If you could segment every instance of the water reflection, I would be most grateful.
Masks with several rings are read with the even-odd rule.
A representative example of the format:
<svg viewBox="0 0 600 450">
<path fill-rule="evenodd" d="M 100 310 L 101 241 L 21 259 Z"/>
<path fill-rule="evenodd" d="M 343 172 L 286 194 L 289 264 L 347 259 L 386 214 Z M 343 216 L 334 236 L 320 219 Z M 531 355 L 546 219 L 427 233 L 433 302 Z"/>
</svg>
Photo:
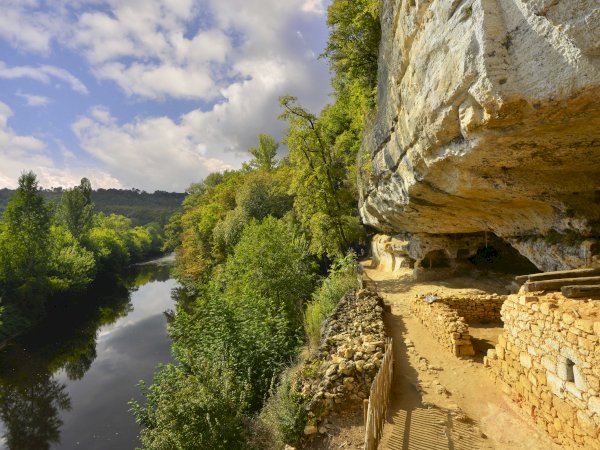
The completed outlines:
<svg viewBox="0 0 600 450">
<path fill-rule="evenodd" d="M 128 410 L 127 401 L 137 394 L 136 383 L 141 378 L 149 379 L 158 362 L 169 362 L 169 340 L 166 333 L 163 311 L 173 305 L 169 292 L 176 286 L 170 278 L 170 266 L 165 264 L 136 266 L 127 279 L 119 282 L 113 280 L 108 291 L 100 294 L 101 286 L 96 287 L 96 295 L 78 299 L 65 299 L 54 304 L 46 320 L 25 336 L 21 337 L 0 353 L 0 447 L 12 450 L 43 450 L 53 448 L 133 448 L 137 443 L 137 427 Z"/>
</svg>

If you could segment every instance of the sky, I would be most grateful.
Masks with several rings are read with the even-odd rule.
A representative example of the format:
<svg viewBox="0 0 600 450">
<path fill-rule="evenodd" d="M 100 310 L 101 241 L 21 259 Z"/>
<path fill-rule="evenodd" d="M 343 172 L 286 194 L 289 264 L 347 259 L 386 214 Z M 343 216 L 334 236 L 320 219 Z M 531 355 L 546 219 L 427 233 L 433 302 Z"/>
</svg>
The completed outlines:
<svg viewBox="0 0 600 450">
<path fill-rule="evenodd" d="M 258 133 L 269 133 L 281 140 L 286 124 L 276 119 L 280 112 L 278 97 L 285 94 L 297 96 L 301 104 L 317 113 L 329 100 L 329 75 L 326 61 L 318 58 L 327 40 L 326 11 L 327 0 L 0 0 L 0 187 L 14 187 L 22 171 L 33 170 L 44 188 L 75 186 L 83 176 L 90 178 L 93 188 L 137 188 L 151 192 L 155 190 L 182 191 L 212 172 L 237 168 L 249 157 L 246 149 L 257 145 Z"/>
</svg>

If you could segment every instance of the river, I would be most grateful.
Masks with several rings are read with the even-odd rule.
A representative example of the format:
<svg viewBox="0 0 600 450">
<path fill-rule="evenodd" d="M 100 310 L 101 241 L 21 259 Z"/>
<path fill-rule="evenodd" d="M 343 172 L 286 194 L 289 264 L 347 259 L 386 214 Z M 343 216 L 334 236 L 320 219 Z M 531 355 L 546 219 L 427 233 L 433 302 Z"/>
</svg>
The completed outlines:
<svg viewBox="0 0 600 450">
<path fill-rule="evenodd" d="M 163 313 L 175 307 L 171 291 L 178 286 L 170 274 L 172 258 L 168 257 L 131 268 L 131 272 L 125 281 L 96 291 L 85 298 L 69 299 L 55 305 L 44 322 L 27 334 L 17 339 L 0 353 L 0 449 L 13 450 L 79 449 L 130 450 L 139 445 L 139 428 L 129 410 L 128 401 L 142 398 L 137 384 L 141 379 L 149 383 L 158 364 L 171 362 L 170 343 L 166 330 L 167 316 Z"/>
</svg>

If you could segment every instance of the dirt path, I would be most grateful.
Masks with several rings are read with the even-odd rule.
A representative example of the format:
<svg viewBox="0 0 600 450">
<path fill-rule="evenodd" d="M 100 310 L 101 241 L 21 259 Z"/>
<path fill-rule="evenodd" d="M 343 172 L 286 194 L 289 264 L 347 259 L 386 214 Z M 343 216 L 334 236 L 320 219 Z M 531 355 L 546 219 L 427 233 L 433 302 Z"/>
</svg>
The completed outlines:
<svg viewBox="0 0 600 450">
<path fill-rule="evenodd" d="M 408 300 L 417 295 L 432 293 L 441 294 L 505 293 L 506 280 L 496 278 L 466 279 L 455 279 L 442 282 L 410 282 L 408 276 L 400 276 L 365 267 L 368 287 L 377 290 L 391 308 L 385 318 L 386 326 L 395 343 L 395 373 L 391 411 L 380 448 L 385 449 L 419 450 L 522 449 L 546 450 L 556 448 L 547 435 L 536 427 L 529 417 L 506 397 L 492 381 L 481 361 L 482 357 L 471 360 L 459 360 L 438 344 L 427 330 L 409 311 Z M 482 341 L 493 342 L 500 328 L 474 330 L 473 334 L 482 336 Z"/>
</svg>

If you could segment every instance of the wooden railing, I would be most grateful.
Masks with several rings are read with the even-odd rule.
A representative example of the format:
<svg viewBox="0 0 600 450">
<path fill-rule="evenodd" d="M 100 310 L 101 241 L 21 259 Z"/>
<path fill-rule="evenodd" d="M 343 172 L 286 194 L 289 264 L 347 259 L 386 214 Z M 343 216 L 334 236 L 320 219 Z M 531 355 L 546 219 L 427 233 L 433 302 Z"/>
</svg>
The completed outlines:
<svg viewBox="0 0 600 450">
<path fill-rule="evenodd" d="M 364 450 L 376 450 L 382 435 L 387 410 L 391 395 L 391 389 L 393 377 L 393 342 L 391 338 L 387 338 L 385 354 L 378 372 L 372 384 L 369 399 L 364 401 L 365 435 Z"/>
</svg>

